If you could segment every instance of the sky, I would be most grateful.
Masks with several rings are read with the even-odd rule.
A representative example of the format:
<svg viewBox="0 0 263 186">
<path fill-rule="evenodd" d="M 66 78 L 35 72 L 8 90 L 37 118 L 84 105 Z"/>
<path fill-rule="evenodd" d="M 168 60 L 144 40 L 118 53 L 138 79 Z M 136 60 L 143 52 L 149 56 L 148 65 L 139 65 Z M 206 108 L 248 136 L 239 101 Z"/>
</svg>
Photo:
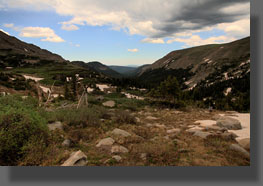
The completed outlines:
<svg viewBox="0 0 263 186">
<path fill-rule="evenodd" d="M 44 0 L 0 0 L 0 30 L 12 35 L 25 42 L 34 44 L 40 47 L 61 55 L 64 59 L 72 61 L 76 60 L 88 62 L 93 61 L 99 61 L 107 65 L 137 65 L 150 64 L 172 51 L 201 45 L 210 44 L 226 43 L 249 36 L 250 34 L 250 0 Z"/>
</svg>

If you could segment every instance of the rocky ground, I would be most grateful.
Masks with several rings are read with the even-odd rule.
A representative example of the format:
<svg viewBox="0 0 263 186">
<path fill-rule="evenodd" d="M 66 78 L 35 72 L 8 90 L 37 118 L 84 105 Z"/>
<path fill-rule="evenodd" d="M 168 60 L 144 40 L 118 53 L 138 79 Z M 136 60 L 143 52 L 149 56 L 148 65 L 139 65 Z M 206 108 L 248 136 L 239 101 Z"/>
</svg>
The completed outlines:
<svg viewBox="0 0 263 186">
<path fill-rule="evenodd" d="M 72 135 L 72 133 L 79 133 L 80 129 L 72 129 L 66 128 L 60 121 L 49 125 L 50 130 L 55 133 L 59 133 L 63 137 L 63 141 L 61 145 L 63 152 L 60 158 L 57 162 L 58 165 L 67 166 L 159 166 L 246 166 L 250 165 L 250 135 L 241 137 L 235 134 L 235 131 L 242 131 L 242 126 L 248 124 L 242 123 L 238 120 L 238 113 L 234 112 L 210 111 L 201 109 L 182 110 L 166 109 L 159 109 L 147 107 L 139 111 L 129 112 L 135 118 L 137 124 L 116 124 L 109 126 L 107 124 L 112 118 L 101 120 L 106 125 L 101 128 L 88 128 L 81 131 L 86 134 L 80 135 Z M 113 114 L 116 109 L 109 109 Z"/>
</svg>

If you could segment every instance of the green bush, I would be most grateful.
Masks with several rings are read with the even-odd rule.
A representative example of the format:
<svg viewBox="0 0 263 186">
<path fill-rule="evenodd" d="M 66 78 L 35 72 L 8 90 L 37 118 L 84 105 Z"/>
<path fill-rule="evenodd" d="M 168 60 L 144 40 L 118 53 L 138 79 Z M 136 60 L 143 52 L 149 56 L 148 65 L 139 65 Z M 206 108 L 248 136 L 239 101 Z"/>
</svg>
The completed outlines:
<svg viewBox="0 0 263 186">
<path fill-rule="evenodd" d="M 45 119 L 39 115 L 39 114 L 36 110 L 35 105 L 36 103 L 31 98 L 24 100 L 20 99 L 16 96 L 7 96 L 0 99 L 0 160 L 0 165 L 16 165 L 18 161 L 26 156 L 24 149 L 30 142 L 36 136 L 47 145 L 47 139 L 49 134 Z"/>
</svg>

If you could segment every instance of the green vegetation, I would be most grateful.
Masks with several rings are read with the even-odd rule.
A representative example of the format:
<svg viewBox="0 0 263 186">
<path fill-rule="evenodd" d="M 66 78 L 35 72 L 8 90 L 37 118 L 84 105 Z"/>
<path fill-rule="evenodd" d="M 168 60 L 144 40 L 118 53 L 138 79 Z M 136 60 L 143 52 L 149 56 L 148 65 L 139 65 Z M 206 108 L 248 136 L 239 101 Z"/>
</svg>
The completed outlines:
<svg viewBox="0 0 263 186">
<path fill-rule="evenodd" d="M 16 165 L 21 159 L 25 158 L 27 149 L 32 146 L 32 143 L 36 143 L 41 146 L 48 146 L 48 132 L 45 118 L 41 117 L 37 110 L 37 102 L 32 98 L 28 98 L 24 100 L 18 96 L 6 96 L 0 98 L 0 154 L 0 165 Z"/>
</svg>

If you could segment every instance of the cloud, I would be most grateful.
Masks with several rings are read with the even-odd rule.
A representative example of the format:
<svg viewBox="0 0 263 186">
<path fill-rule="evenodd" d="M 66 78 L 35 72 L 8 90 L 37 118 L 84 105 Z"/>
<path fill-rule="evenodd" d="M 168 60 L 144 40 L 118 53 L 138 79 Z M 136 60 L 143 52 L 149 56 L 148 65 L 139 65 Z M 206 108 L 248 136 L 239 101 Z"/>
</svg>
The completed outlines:
<svg viewBox="0 0 263 186">
<path fill-rule="evenodd" d="M 141 41 L 141 42 L 146 43 L 160 44 L 164 44 L 165 43 L 163 39 L 159 38 L 155 39 L 156 38 L 146 38 L 142 40 Z"/>
<path fill-rule="evenodd" d="M 210 44 L 225 43 L 230 42 L 235 40 L 235 38 L 231 37 L 224 36 L 210 37 L 206 39 L 202 39 L 200 36 L 196 35 L 192 35 L 191 37 L 185 38 L 175 38 L 171 40 L 168 40 L 167 43 L 169 44 L 173 42 L 180 42 L 185 43 L 185 47 L 190 47 Z"/>
<path fill-rule="evenodd" d="M 55 33 L 51 28 L 47 27 L 25 27 L 23 28 L 22 28 L 19 35 L 22 37 L 39 38 L 44 38 L 40 40 L 42 41 L 55 42 L 64 42 L 64 40 L 62 38 L 55 34 Z"/>
<path fill-rule="evenodd" d="M 12 23 L 8 23 L 4 24 L 4 27 L 9 28 L 13 28 L 14 26 L 14 24 Z"/>
<path fill-rule="evenodd" d="M 64 24 L 62 24 L 62 25 L 61 29 L 65 30 L 70 31 L 78 30 L 80 28 L 75 25 L 70 24 L 72 25 Z"/>
<path fill-rule="evenodd" d="M 249 23 L 237 26 L 232 25 L 241 20 L 249 19 L 250 15 L 250 0 L 162 0 L 135 0 L 131 1 L 115 0 L 102 0 L 98 1 L 90 0 L 48 0 L 44 1 L 38 0 L 0 0 L 0 5 L 6 8 L 16 8 L 34 10 L 53 10 L 58 14 L 64 16 L 71 16 L 72 18 L 63 22 L 62 29 L 69 30 L 76 30 L 78 25 L 101 26 L 107 26 L 115 30 L 122 30 L 132 35 L 137 34 L 148 38 L 144 41 L 155 41 L 159 39 L 170 38 L 169 40 L 178 38 L 180 34 L 187 33 L 195 34 L 195 33 L 209 29 L 219 28 L 226 32 L 227 37 L 233 37 L 238 38 L 247 34 L 245 31 Z M 238 33 L 239 29 L 243 34 Z M 227 30 L 224 26 L 228 27 Z"/>
<path fill-rule="evenodd" d="M 136 49 L 128 49 L 129 52 L 138 52 L 139 50 L 135 48 Z"/>
<path fill-rule="evenodd" d="M 10 35 L 10 34 L 2 29 L 0 29 L 0 31 L 1 31 L 6 34 L 9 35 Z"/>
</svg>

